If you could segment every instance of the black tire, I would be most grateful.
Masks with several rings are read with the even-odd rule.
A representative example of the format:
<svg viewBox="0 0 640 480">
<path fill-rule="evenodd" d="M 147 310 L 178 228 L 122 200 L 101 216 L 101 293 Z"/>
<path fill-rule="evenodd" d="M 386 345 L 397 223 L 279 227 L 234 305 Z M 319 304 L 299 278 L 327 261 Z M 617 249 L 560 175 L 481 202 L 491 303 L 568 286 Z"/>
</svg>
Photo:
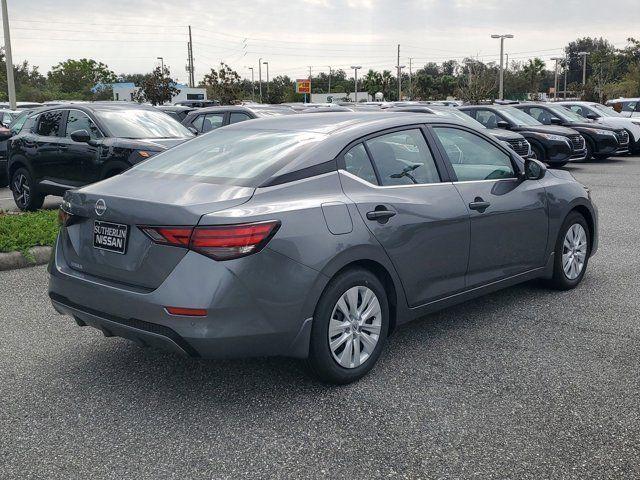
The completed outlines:
<svg viewBox="0 0 640 480">
<path fill-rule="evenodd" d="M 584 160 L 585 162 L 589 162 L 593 157 L 594 148 L 590 140 L 586 139 L 585 140 L 586 155 Z"/>
<path fill-rule="evenodd" d="M 371 370 L 379 358 L 387 338 L 389 327 L 389 308 L 385 290 L 379 279 L 369 271 L 361 268 L 354 268 L 343 272 L 330 281 L 317 304 L 312 327 L 308 363 L 311 370 L 318 378 L 324 382 L 334 384 L 346 384 L 359 380 Z M 366 287 L 374 293 L 378 300 L 380 307 L 380 330 L 376 345 L 363 363 L 356 367 L 348 368 L 341 366 L 334 357 L 329 344 L 329 325 L 336 306 L 341 297 L 350 289 L 359 286 Z M 348 342 L 358 342 L 359 347 L 364 349 L 364 343 L 345 331 L 344 335 L 355 340 L 345 340 L 344 345 L 346 350 Z M 358 303 L 362 299 L 358 295 Z M 348 323 L 349 319 L 343 320 Z"/>
<path fill-rule="evenodd" d="M 34 211 L 42 208 L 44 201 L 44 196 L 38 192 L 37 187 L 29 171 L 25 168 L 19 168 L 12 173 L 10 185 L 13 194 L 14 200 L 19 209 L 23 211 Z"/>
<path fill-rule="evenodd" d="M 542 162 L 545 162 L 545 160 L 542 148 L 535 144 L 531 144 L 531 148 L 533 152 L 533 158 L 534 158 Z"/>
<path fill-rule="evenodd" d="M 583 215 L 577 212 L 573 211 L 566 218 L 559 232 L 555 247 L 554 264 L 553 277 L 547 282 L 550 287 L 559 290 L 568 290 L 574 288 L 580 284 L 586 272 L 591 251 L 591 233 L 587 222 Z M 568 231 L 572 227 L 577 224 L 580 225 L 586 233 L 586 254 L 583 267 L 577 277 L 572 279 L 568 277 L 563 268 L 564 241 Z"/>
</svg>

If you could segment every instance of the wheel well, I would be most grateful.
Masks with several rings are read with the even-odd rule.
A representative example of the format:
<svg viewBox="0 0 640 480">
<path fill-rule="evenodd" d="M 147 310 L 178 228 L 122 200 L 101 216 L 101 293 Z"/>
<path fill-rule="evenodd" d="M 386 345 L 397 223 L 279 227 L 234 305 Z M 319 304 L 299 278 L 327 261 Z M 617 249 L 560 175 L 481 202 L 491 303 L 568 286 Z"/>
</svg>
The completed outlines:
<svg viewBox="0 0 640 480">
<path fill-rule="evenodd" d="M 28 170 L 29 170 L 26 164 L 24 163 L 20 160 L 14 160 L 10 165 L 8 172 L 8 180 L 11 181 L 11 178 L 16 170 L 20 168 L 24 168 Z"/>
<path fill-rule="evenodd" d="M 390 336 L 395 329 L 397 317 L 397 306 L 398 300 L 396 288 L 393 280 L 387 269 L 379 263 L 373 260 L 364 259 L 352 262 L 342 267 L 339 271 L 335 273 L 334 277 L 346 270 L 356 267 L 362 268 L 371 272 L 380 280 L 386 292 L 389 308 L 389 330 L 388 335 Z"/>
<path fill-rule="evenodd" d="M 572 209 L 570 213 L 573 212 L 577 212 L 581 214 L 585 219 L 588 225 L 589 229 L 589 236 L 590 244 L 593 245 L 593 242 L 595 233 L 594 228 L 595 230 L 594 220 L 591 213 L 588 208 L 582 205 L 578 205 Z"/>
</svg>

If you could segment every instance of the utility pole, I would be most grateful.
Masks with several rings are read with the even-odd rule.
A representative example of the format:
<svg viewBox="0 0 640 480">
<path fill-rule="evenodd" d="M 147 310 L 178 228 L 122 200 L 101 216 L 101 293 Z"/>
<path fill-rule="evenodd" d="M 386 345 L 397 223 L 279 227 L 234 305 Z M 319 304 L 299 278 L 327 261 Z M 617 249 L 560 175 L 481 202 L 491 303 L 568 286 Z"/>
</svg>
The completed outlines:
<svg viewBox="0 0 640 480">
<path fill-rule="evenodd" d="M 412 59 L 410 56 L 409 61 L 409 99 L 412 100 L 413 100 L 413 96 L 412 79 Z"/>
<path fill-rule="evenodd" d="M 499 101 L 504 99 L 504 53 L 504 39 L 507 38 L 511 39 L 515 36 L 511 34 L 493 34 L 490 38 L 496 39 L 500 39 L 500 59 L 499 82 Z"/>
<path fill-rule="evenodd" d="M 193 48 L 191 28 L 189 24 L 188 29 L 189 38 L 188 47 L 188 60 L 189 82 L 189 86 L 194 88 L 195 84 L 194 69 Z"/>
<path fill-rule="evenodd" d="M 308 78 L 310 82 L 310 86 L 309 97 L 311 97 L 311 92 L 312 86 L 311 82 L 312 74 L 312 66 L 309 66 L 309 74 Z"/>
<path fill-rule="evenodd" d="M 263 57 L 259 58 L 258 66 L 259 72 L 259 100 L 261 104 L 263 99 L 262 90 L 262 81 L 261 72 L 262 58 Z"/>
<path fill-rule="evenodd" d="M 329 66 L 329 76 L 328 91 L 329 95 L 331 92 L 331 84 L 332 68 L 333 67 Z"/>
<path fill-rule="evenodd" d="M 7 76 L 8 93 L 9 99 L 10 109 L 15 110 L 16 108 L 16 97 L 14 75 L 12 57 L 12 51 L 11 46 L 8 13 L 7 0 L 2 0 L 2 11 L 5 47 L 5 56 Z"/>
<path fill-rule="evenodd" d="M 254 73 L 254 67 L 248 67 L 248 68 L 251 72 L 251 77 L 252 95 L 252 101 L 255 101 L 255 92 Z"/>
<path fill-rule="evenodd" d="M 561 57 L 553 57 L 549 60 L 555 61 L 555 69 L 554 90 L 554 101 L 557 101 L 558 93 L 558 62 L 564 59 Z"/>
<path fill-rule="evenodd" d="M 586 65 L 587 57 L 590 53 L 582 51 L 584 52 L 579 52 L 579 56 L 582 56 L 583 63 L 582 74 L 582 79 L 583 87 L 586 83 Z"/>
<path fill-rule="evenodd" d="M 565 101 L 567 97 L 567 75 L 569 67 L 568 58 L 567 54 L 565 54 L 564 67 L 564 88 L 563 97 Z"/>
<path fill-rule="evenodd" d="M 359 66 L 351 66 L 351 67 L 354 71 L 354 75 L 355 91 L 354 95 L 355 95 L 355 102 L 357 105 L 358 99 L 358 88 L 357 71 L 363 67 Z"/>
</svg>

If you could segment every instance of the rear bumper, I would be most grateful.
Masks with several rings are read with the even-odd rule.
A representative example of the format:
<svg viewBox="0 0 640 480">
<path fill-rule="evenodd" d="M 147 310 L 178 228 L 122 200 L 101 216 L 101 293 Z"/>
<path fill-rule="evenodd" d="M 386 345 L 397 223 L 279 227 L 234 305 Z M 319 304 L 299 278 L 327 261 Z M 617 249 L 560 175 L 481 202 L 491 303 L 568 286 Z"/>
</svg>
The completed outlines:
<svg viewBox="0 0 640 480">
<path fill-rule="evenodd" d="M 106 335 L 127 338 L 141 345 L 155 347 L 195 357 L 216 358 L 282 355 L 302 358 L 307 356 L 312 312 L 305 311 L 306 301 L 318 278 L 317 272 L 268 249 L 249 257 L 226 262 L 217 262 L 190 251 L 156 290 L 151 291 L 128 286 L 85 274 L 70 268 L 63 256 L 61 247 L 57 244 L 49 268 L 49 294 L 54 308 L 60 313 L 74 317 L 79 325 L 96 327 Z M 174 316 L 165 311 L 167 306 L 207 309 L 207 315 L 203 317 Z"/>
</svg>

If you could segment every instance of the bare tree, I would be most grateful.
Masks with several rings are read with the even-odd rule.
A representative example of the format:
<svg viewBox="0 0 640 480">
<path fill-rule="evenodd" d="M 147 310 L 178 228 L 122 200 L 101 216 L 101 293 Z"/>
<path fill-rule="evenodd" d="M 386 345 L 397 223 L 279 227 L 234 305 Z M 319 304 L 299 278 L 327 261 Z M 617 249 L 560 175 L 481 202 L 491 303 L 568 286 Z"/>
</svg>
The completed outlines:
<svg viewBox="0 0 640 480">
<path fill-rule="evenodd" d="M 463 61 L 462 75 L 458 86 L 457 93 L 458 97 L 463 100 L 472 104 L 476 104 L 491 97 L 493 92 L 497 86 L 497 80 L 496 69 L 475 59 L 468 58 Z"/>
</svg>

